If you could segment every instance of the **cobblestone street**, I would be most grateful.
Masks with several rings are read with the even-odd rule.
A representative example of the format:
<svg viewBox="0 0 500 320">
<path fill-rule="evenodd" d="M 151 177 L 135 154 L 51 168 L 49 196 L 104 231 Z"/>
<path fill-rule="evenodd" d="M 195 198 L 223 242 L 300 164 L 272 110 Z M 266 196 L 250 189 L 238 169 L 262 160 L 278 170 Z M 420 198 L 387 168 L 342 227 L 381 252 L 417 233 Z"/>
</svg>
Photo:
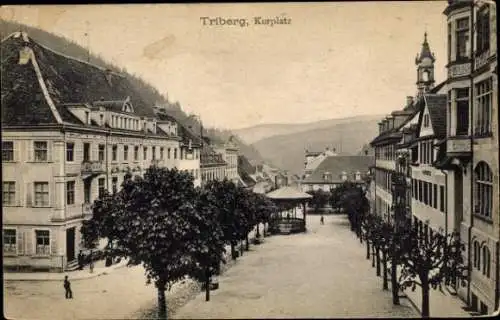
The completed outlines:
<svg viewBox="0 0 500 320">
<path fill-rule="evenodd" d="M 382 281 L 375 274 L 375 269 L 371 268 L 371 263 L 364 258 L 365 253 L 364 248 L 349 230 L 347 219 L 343 216 L 327 216 L 325 225 L 319 225 L 319 216 L 308 216 L 308 233 L 273 237 L 258 247 L 252 247 L 253 251 L 245 255 L 220 278 L 220 289 L 212 292 L 210 302 L 206 302 L 203 292 L 183 307 L 173 316 L 177 318 L 249 318 L 294 317 L 310 318 L 317 317 L 419 317 L 406 299 L 401 299 L 402 306 L 393 306 L 390 291 L 381 291 Z"/>
<path fill-rule="evenodd" d="M 308 233 L 267 238 L 265 243 L 258 246 L 251 246 L 251 251 L 246 253 L 225 273 L 220 277 L 220 289 L 211 292 L 211 302 L 205 302 L 204 292 L 200 292 L 195 299 L 187 303 L 174 314 L 174 318 L 251 318 L 286 317 L 416 317 L 416 313 L 404 298 L 401 306 L 392 306 L 390 292 L 381 290 L 381 279 L 376 277 L 369 261 L 365 260 L 363 247 L 349 230 L 345 216 L 327 216 L 325 225 L 319 225 L 319 216 L 308 216 Z M 109 274 L 90 279 L 72 281 L 74 300 L 65 300 L 62 281 L 9 281 L 4 283 L 5 293 L 5 317 L 13 319 L 94 319 L 138 318 L 145 310 L 156 309 L 156 292 L 154 286 L 146 286 L 142 267 L 118 269 Z"/>
</svg>

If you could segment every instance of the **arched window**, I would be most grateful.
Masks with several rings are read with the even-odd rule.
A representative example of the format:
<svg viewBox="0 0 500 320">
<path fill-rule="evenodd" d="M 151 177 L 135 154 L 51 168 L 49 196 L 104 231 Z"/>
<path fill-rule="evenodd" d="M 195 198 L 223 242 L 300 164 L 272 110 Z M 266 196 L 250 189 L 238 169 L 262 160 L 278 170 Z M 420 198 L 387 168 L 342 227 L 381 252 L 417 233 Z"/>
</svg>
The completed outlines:
<svg viewBox="0 0 500 320">
<path fill-rule="evenodd" d="M 485 244 L 482 249 L 483 260 L 482 271 L 483 275 L 487 276 L 489 279 L 490 275 L 490 253 L 489 249 Z"/>
<path fill-rule="evenodd" d="M 474 241 L 473 245 L 474 251 L 473 262 L 473 266 L 479 270 L 480 270 L 480 262 L 481 260 L 480 253 L 481 255 L 479 243 L 476 241 Z"/>
<path fill-rule="evenodd" d="M 493 177 L 492 172 L 489 165 L 482 161 L 478 163 L 475 169 L 475 195 L 474 199 L 475 203 L 474 208 L 474 213 L 485 217 L 491 219 L 492 215 L 493 199 Z"/>
</svg>

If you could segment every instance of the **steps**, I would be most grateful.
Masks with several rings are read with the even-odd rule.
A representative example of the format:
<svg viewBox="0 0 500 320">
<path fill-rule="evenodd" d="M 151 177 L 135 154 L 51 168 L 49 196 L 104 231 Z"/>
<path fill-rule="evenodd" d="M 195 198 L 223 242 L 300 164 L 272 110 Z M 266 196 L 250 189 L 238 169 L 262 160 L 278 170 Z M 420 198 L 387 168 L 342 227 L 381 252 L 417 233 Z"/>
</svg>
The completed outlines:
<svg viewBox="0 0 500 320">
<path fill-rule="evenodd" d="M 73 271 L 78 270 L 78 262 L 75 258 L 75 260 L 71 261 L 68 262 L 66 268 L 64 270 L 65 272 L 69 271 Z"/>
</svg>

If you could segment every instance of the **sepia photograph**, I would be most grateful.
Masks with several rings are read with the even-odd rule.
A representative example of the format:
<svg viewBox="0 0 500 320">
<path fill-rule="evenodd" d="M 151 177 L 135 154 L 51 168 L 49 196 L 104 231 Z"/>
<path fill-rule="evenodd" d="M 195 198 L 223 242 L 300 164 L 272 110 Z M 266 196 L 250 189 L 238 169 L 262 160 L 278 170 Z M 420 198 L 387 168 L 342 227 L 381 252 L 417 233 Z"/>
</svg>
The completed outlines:
<svg viewBox="0 0 500 320">
<path fill-rule="evenodd" d="M 205 3 L 13 5 L 0 5 L 1 150 L 2 154 L 3 317 L 12 320 L 123 319 L 478 318 L 500 316 L 500 225 L 497 6 L 494 0 L 369 1 Z"/>
</svg>

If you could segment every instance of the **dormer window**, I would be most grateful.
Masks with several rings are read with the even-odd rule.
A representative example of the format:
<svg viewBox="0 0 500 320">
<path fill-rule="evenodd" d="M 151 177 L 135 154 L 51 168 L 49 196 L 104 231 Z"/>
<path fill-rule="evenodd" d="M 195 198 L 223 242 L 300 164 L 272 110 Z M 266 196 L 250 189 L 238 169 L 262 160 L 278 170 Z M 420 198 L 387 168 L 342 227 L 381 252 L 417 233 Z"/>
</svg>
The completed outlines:
<svg viewBox="0 0 500 320">
<path fill-rule="evenodd" d="M 429 115 L 427 114 L 425 114 L 423 120 L 423 125 L 425 128 L 429 127 Z"/>
<path fill-rule="evenodd" d="M 89 124 L 90 122 L 90 113 L 89 111 L 85 111 L 85 120 L 86 122 L 84 123 Z"/>
<path fill-rule="evenodd" d="M 100 125 L 103 126 L 104 126 L 104 115 L 102 114 L 100 114 Z"/>
</svg>

